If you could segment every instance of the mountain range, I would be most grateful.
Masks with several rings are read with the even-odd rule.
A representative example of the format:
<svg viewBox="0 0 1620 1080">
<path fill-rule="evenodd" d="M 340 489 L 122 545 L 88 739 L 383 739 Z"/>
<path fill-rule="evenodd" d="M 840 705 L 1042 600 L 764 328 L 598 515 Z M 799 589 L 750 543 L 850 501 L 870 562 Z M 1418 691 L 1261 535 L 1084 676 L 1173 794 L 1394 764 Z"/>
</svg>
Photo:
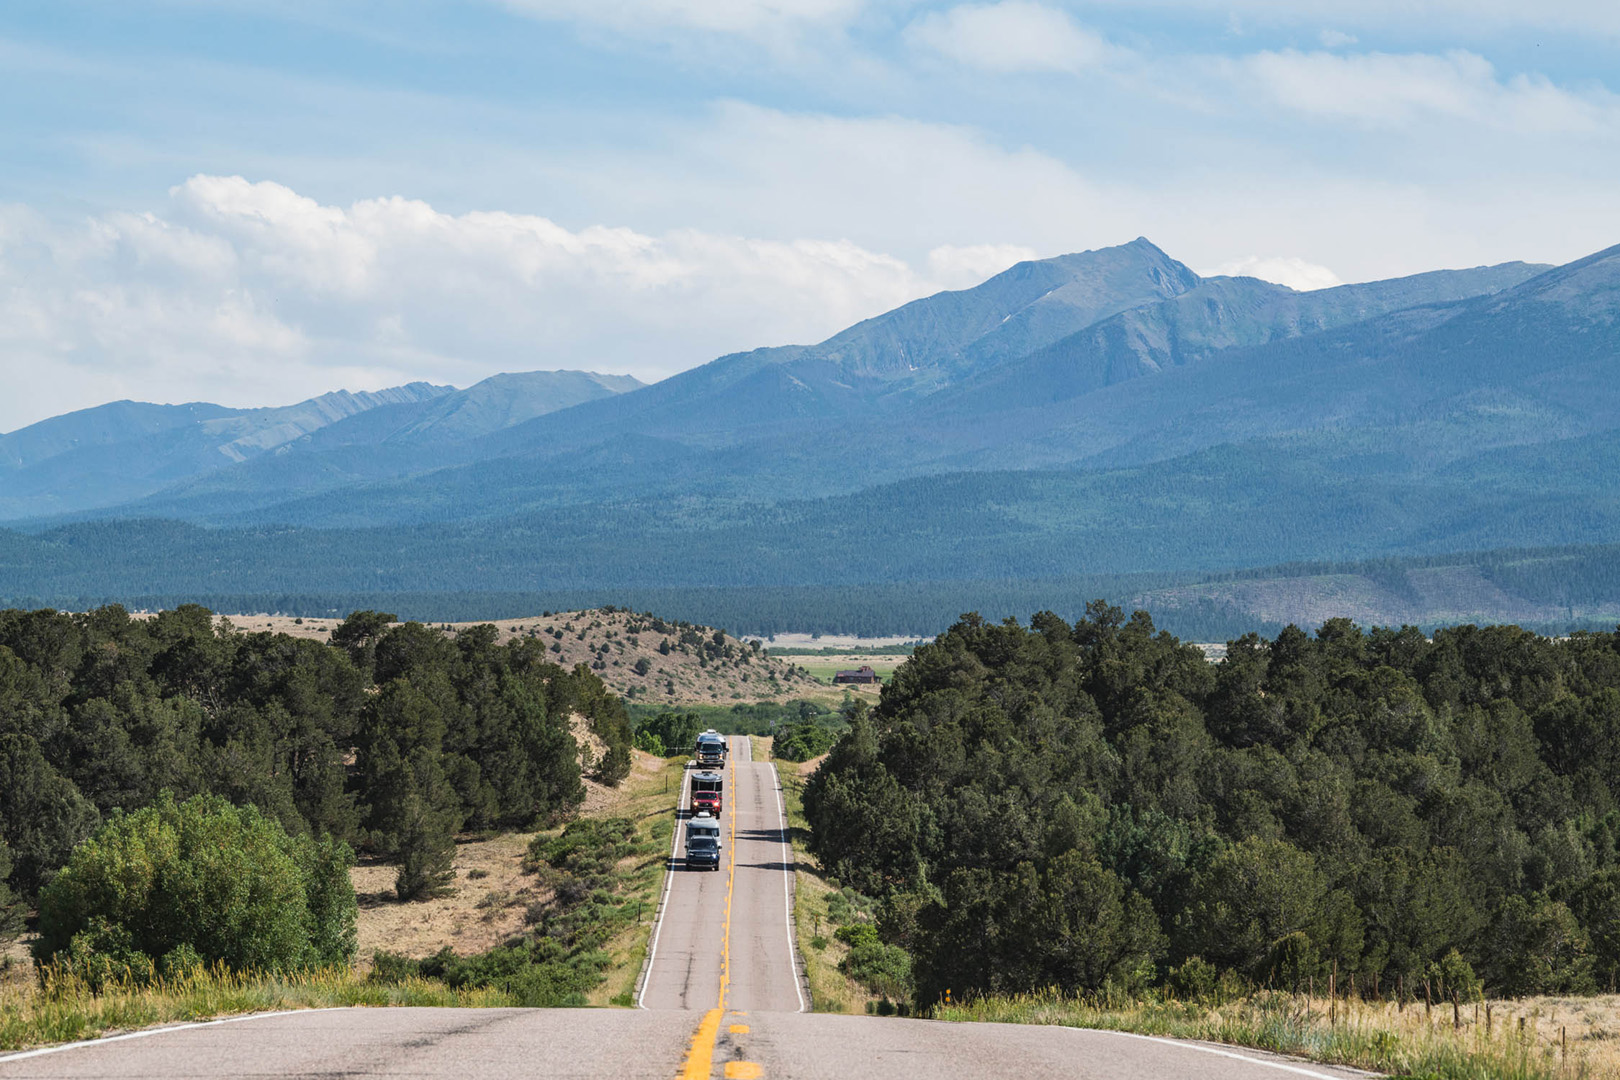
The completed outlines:
<svg viewBox="0 0 1620 1080">
<path fill-rule="evenodd" d="M 1620 247 L 1559 267 L 1516 262 L 1301 293 L 1249 277 L 1201 277 L 1143 238 L 1121 246 L 1020 264 L 974 288 L 920 299 L 813 344 L 734 353 L 652 385 L 576 371 L 501 375 L 463 391 L 420 383 L 370 394 L 331 394 L 279 410 L 119 403 L 51 419 L 0 438 L 0 556 L 0 596 L 85 596 L 172 590 L 150 526 L 118 523 L 164 518 L 203 527 L 186 543 L 231 554 L 232 574 L 214 592 L 284 588 L 291 580 L 338 595 L 384 578 L 417 590 L 428 583 L 405 559 L 429 559 L 442 589 L 820 586 L 1157 572 L 1202 573 L 1295 560 L 1384 558 L 1492 548 L 1607 543 L 1620 537 Z M 130 540 L 108 566 L 73 570 L 63 551 L 93 549 L 120 533 Z M 364 551 L 364 571 L 315 565 L 323 543 Z"/>
</svg>

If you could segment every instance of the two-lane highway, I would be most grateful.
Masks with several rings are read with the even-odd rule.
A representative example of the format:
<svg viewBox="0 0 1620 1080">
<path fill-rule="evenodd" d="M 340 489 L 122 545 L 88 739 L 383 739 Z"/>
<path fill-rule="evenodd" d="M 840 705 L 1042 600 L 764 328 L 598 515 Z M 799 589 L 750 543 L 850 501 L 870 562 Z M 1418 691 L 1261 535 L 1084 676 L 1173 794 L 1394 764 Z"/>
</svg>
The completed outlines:
<svg viewBox="0 0 1620 1080">
<path fill-rule="evenodd" d="M 1229 1048 L 1070 1028 L 982 1025 L 807 1013 L 791 929 L 792 861 L 776 770 L 752 760 L 747 739 L 733 739 L 726 772 L 725 853 L 720 873 L 685 868 L 680 828 L 672 841 L 674 860 L 635 1010 L 455 1009 L 339 1009 L 242 1017 L 0 1057 L 0 1080 L 266 1077 L 512 1080 L 523 1077 L 594 1078 L 598 1080 L 825 1080 L 878 1077 L 888 1080 L 968 1080 L 1007 1076 L 1044 1080 L 1348 1080 L 1367 1075 Z"/>
<path fill-rule="evenodd" d="M 718 1007 L 722 973 L 729 967 L 727 1006 L 745 1010 L 800 1011 L 805 1005 L 791 923 L 793 876 L 792 858 L 777 772 L 772 765 L 752 760 L 750 739 L 731 739 L 721 820 L 725 848 L 719 873 L 685 866 L 683 837 L 678 836 L 668 889 L 637 1003 L 647 1010 L 685 1009 L 703 1011 Z"/>
</svg>

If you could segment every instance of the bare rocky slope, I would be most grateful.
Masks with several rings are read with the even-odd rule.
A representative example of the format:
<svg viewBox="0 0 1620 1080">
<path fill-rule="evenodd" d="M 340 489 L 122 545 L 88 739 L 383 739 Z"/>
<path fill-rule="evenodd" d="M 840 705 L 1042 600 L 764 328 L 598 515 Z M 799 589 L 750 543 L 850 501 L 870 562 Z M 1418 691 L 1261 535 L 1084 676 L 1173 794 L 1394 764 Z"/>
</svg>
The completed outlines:
<svg viewBox="0 0 1620 1080">
<path fill-rule="evenodd" d="M 727 704 L 789 699 L 825 688 L 812 675 L 788 660 L 767 656 L 757 643 L 740 639 L 718 629 L 614 608 L 606 608 L 475 623 L 439 623 L 446 634 L 489 622 L 497 627 L 502 644 L 520 636 L 544 640 L 555 662 L 570 667 L 583 662 L 613 690 L 632 702 L 682 704 Z M 324 639 L 342 620 L 262 615 L 232 615 L 233 624 L 246 632 L 271 631 Z"/>
</svg>

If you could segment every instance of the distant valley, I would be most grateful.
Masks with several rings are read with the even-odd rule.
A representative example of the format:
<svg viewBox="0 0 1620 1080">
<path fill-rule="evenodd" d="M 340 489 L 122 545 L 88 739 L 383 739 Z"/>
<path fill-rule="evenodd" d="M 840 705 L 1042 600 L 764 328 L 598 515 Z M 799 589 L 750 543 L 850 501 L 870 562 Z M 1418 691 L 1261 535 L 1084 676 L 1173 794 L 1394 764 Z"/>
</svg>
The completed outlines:
<svg viewBox="0 0 1620 1080">
<path fill-rule="evenodd" d="M 1580 605 L 1541 589 L 1483 588 L 1471 571 L 1416 569 L 1394 590 L 1318 582 L 1271 589 L 1223 584 L 1235 571 L 1285 564 L 1452 559 L 1455 566 L 1506 565 L 1500 551 L 1542 566 L 1570 566 L 1563 552 L 1620 542 L 1620 248 L 1556 268 L 1516 262 L 1301 293 L 1251 278 L 1202 278 L 1146 241 L 1018 265 L 974 288 L 921 299 L 814 344 L 735 353 L 653 385 L 580 371 L 501 375 L 463 391 L 422 383 L 369 394 L 336 393 L 278 410 L 119 403 L 55 418 L 0 438 L 0 598 L 49 604 L 110 599 L 258 597 L 341 608 L 360 597 L 441 597 L 469 593 L 605 604 L 660 594 L 697 607 L 664 613 L 744 630 L 834 629 L 851 591 L 1006 604 L 1013 615 L 1024 583 L 1061 581 L 1215 630 L 1312 618 L 1342 602 L 1372 621 L 1606 618 L 1620 594 L 1586 572 Z M 919 633 L 939 628 L 898 622 L 863 632 Z"/>
</svg>

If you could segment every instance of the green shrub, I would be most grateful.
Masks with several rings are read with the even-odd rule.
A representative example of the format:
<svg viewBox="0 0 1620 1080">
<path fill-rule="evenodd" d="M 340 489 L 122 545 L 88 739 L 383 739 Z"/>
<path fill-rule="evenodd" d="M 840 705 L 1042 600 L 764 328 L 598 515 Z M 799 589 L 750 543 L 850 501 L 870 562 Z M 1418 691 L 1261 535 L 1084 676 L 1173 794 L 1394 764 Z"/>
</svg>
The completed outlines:
<svg viewBox="0 0 1620 1080">
<path fill-rule="evenodd" d="M 877 941 L 874 931 L 871 940 L 863 940 L 854 946 L 838 966 L 841 971 L 873 992 L 888 998 L 910 997 L 912 986 L 911 957 L 904 949 Z"/>
<path fill-rule="evenodd" d="M 772 751 L 773 755 L 782 760 L 800 762 L 809 760 L 828 752 L 843 733 L 813 722 L 784 725 L 774 738 Z"/>
<path fill-rule="evenodd" d="M 1217 986 L 1218 972 L 1214 965 L 1197 956 L 1192 956 L 1178 966 L 1171 967 L 1167 974 L 1167 985 L 1176 996 L 1186 1001 L 1209 1002 L 1214 998 Z"/>
<path fill-rule="evenodd" d="M 373 965 L 368 978 L 373 982 L 391 985 L 396 985 L 409 979 L 421 977 L 421 961 L 378 949 L 373 955 Z"/>
<path fill-rule="evenodd" d="M 863 945 L 879 943 L 880 939 L 876 927 L 869 923 L 856 923 L 838 928 L 835 933 L 836 939 L 848 945 L 852 948 Z"/>
<path fill-rule="evenodd" d="M 236 971 L 276 972 L 351 961 L 355 946 L 356 899 L 346 871 L 353 857 L 345 844 L 293 836 L 252 807 L 237 808 L 217 796 L 201 795 L 178 805 L 166 791 L 154 805 L 130 814 L 119 813 L 75 849 L 67 865 L 39 895 L 39 937 L 32 949 L 37 960 L 67 966 L 92 982 L 125 973 L 140 980 L 162 970 L 220 963 Z"/>
</svg>

